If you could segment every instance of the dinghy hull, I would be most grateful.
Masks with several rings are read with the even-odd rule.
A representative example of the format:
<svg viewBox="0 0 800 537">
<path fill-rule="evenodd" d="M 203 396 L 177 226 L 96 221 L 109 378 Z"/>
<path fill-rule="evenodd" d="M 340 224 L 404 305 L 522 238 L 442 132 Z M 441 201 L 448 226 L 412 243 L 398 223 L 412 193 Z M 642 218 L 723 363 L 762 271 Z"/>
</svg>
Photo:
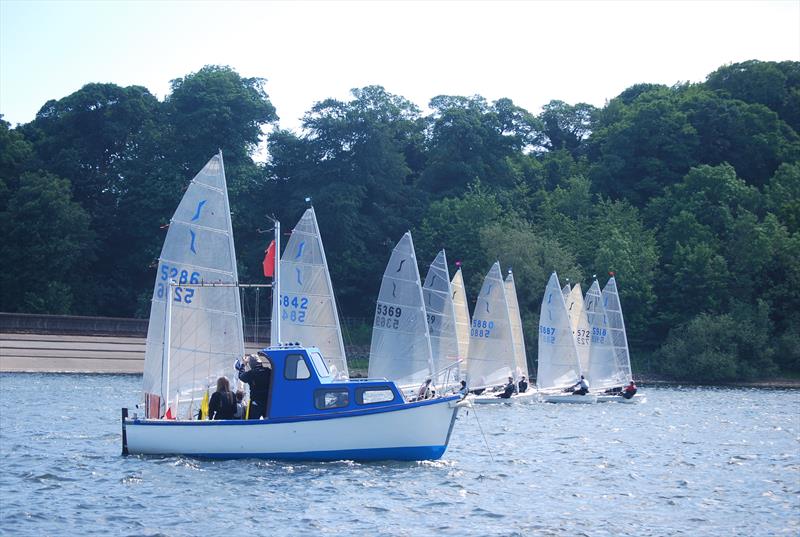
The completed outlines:
<svg viewBox="0 0 800 537">
<path fill-rule="evenodd" d="M 597 395 L 591 394 L 582 395 L 564 394 L 542 394 L 541 398 L 542 402 L 549 403 L 585 404 L 592 404 L 598 401 Z"/>
<path fill-rule="evenodd" d="M 123 453 L 151 455 L 183 455 L 206 458 L 265 458 L 281 460 L 434 460 L 440 458 L 446 450 L 459 408 L 464 405 L 457 397 L 402 404 L 370 411 L 333 413 L 322 416 L 260 420 L 195 421 L 123 419 Z"/>
<path fill-rule="evenodd" d="M 628 399 L 625 398 L 620 395 L 597 395 L 597 403 L 606 402 L 613 402 L 625 404 L 637 404 L 645 402 L 646 398 L 644 394 L 640 394 L 636 393 L 632 398 Z"/>
<path fill-rule="evenodd" d="M 512 404 L 536 401 L 536 392 L 533 390 L 529 390 L 523 393 L 518 393 L 513 395 L 509 398 L 501 398 L 494 394 L 484 394 L 477 396 L 471 396 L 467 399 L 473 404 Z"/>
</svg>

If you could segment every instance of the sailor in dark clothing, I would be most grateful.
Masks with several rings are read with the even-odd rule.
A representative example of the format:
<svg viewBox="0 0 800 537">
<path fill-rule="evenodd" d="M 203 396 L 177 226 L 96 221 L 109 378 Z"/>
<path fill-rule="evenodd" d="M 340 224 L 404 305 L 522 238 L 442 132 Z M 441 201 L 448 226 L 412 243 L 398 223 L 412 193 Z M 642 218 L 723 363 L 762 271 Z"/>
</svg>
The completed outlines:
<svg viewBox="0 0 800 537">
<path fill-rule="evenodd" d="M 518 384 L 519 393 L 525 393 L 528 387 L 528 383 L 526 377 L 523 375 L 519 383 Z"/>
<path fill-rule="evenodd" d="M 248 384 L 250 391 L 250 396 L 249 419 L 258 419 L 262 417 L 267 418 L 267 406 L 272 370 L 262 364 L 257 355 L 253 354 L 248 357 L 249 370 L 245 370 L 245 366 L 237 364 L 238 376 L 240 380 Z"/>
<path fill-rule="evenodd" d="M 626 386 L 622 391 L 622 396 L 626 399 L 631 399 L 637 393 L 637 388 L 633 381 L 630 381 L 629 385 Z"/>
<path fill-rule="evenodd" d="M 496 396 L 502 398 L 510 398 L 514 394 L 515 390 L 515 384 L 512 377 L 508 377 L 509 381 L 505 387 L 503 392 Z"/>
<path fill-rule="evenodd" d="M 231 393 L 229 381 L 226 377 L 219 377 L 217 381 L 217 388 L 210 398 L 208 410 L 210 419 L 214 420 L 229 419 L 233 419 L 236 409 L 236 398 L 232 391 Z"/>
</svg>

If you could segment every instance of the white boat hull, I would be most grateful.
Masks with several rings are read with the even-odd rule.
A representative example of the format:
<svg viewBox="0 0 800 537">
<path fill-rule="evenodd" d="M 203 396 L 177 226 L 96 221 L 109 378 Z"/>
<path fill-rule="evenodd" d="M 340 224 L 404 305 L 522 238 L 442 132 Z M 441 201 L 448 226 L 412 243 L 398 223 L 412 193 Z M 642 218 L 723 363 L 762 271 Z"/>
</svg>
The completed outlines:
<svg viewBox="0 0 800 537">
<path fill-rule="evenodd" d="M 644 403 L 646 400 L 645 394 L 638 393 L 628 400 L 620 395 L 609 395 L 597 394 L 597 402 L 613 402 L 625 404 L 635 404 Z"/>
<path fill-rule="evenodd" d="M 534 389 L 530 389 L 525 392 L 513 394 L 510 398 L 502 398 L 497 396 L 497 394 L 491 394 L 472 395 L 467 398 L 472 404 L 511 404 L 535 401 L 536 397 L 536 393 Z"/>
<path fill-rule="evenodd" d="M 580 395 L 568 394 L 542 394 L 540 398 L 542 402 L 549 403 L 587 404 L 592 404 L 598 401 L 597 395 L 593 394 Z"/>
<path fill-rule="evenodd" d="M 366 412 L 342 412 L 304 418 L 269 420 L 188 421 L 123 419 L 123 453 L 149 455 L 183 455 L 214 458 L 247 458 L 251 457 L 294 460 L 416 460 L 439 459 L 446 450 L 458 410 L 463 404 L 453 397 L 400 405 Z"/>
</svg>

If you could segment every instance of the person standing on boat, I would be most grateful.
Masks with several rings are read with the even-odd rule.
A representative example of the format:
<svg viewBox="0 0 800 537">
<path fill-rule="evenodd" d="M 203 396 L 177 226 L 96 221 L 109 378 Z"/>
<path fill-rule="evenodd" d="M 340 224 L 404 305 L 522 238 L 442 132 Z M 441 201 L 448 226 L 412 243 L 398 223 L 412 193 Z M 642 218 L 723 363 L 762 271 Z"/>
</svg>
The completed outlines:
<svg viewBox="0 0 800 537">
<path fill-rule="evenodd" d="M 209 402 L 209 416 L 211 420 L 233 419 L 236 411 L 236 398 L 232 391 L 231 393 L 229 381 L 226 377 L 219 377 L 217 381 L 217 386 L 216 390 L 212 395 Z"/>
<path fill-rule="evenodd" d="M 576 384 L 572 386 L 573 391 L 573 395 L 586 395 L 589 390 L 589 385 L 582 374 L 579 380 Z"/>
<path fill-rule="evenodd" d="M 516 392 L 516 387 L 514 382 L 513 377 L 508 377 L 508 382 L 504 389 L 505 390 L 496 397 L 508 399 Z"/>
<path fill-rule="evenodd" d="M 630 399 L 637 393 L 637 388 L 633 381 L 629 381 L 631 382 L 624 388 L 622 392 L 622 396 L 626 399 Z"/>
<path fill-rule="evenodd" d="M 525 375 L 522 375 L 520 382 L 518 384 L 518 389 L 519 393 L 525 393 L 528 387 L 528 383 Z"/>
<path fill-rule="evenodd" d="M 238 364 L 238 378 L 249 385 L 250 393 L 250 402 L 248 419 L 267 418 L 267 407 L 269 391 L 269 387 L 272 373 L 271 368 L 266 367 L 262 364 L 257 355 L 251 354 L 248 358 L 249 370 L 245 370 L 244 365 Z"/>
</svg>

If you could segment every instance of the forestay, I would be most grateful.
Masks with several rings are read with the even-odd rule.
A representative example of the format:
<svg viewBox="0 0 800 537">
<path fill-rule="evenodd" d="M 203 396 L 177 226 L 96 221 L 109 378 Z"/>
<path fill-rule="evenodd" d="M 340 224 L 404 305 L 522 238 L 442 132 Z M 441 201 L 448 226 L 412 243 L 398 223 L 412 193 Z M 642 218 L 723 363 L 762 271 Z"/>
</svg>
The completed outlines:
<svg viewBox="0 0 800 537">
<path fill-rule="evenodd" d="M 233 285 L 222 287 L 195 287 L 190 284 L 215 282 L 237 284 L 238 280 L 226 182 L 221 152 L 212 158 L 191 182 L 171 220 L 160 256 L 152 300 L 146 347 L 143 383 L 148 417 L 159 418 L 166 412 L 166 400 L 174 401 L 177 395 L 181 401 L 192 400 L 214 383 L 219 376 L 230 375 L 234 360 L 244 354 L 241 309 L 237 287 Z M 169 353 L 164 353 L 166 301 L 169 297 L 171 303 Z M 173 415 L 179 409 L 171 403 Z M 172 280 L 177 284 L 170 288 L 168 284 Z"/>
<path fill-rule="evenodd" d="M 459 353 L 456 329 L 456 317 L 445 251 L 441 250 L 429 268 L 423 287 L 423 295 L 427 316 L 432 353 L 433 368 L 438 384 L 447 381 L 454 383 L 457 379 L 458 367 L 449 369 L 450 375 L 444 373 L 445 369 L 457 363 Z"/>
<path fill-rule="evenodd" d="M 406 233 L 394 248 L 383 277 L 375 312 L 369 360 L 369 377 L 393 380 L 401 387 L 417 386 L 433 375 L 432 353 L 420 278 L 410 231 Z"/>
<path fill-rule="evenodd" d="M 514 376 L 516 367 L 509 312 L 504 283 L 499 262 L 495 262 L 486 276 L 479 294 L 471 322 L 468 367 L 468 381 L 470 389 L 478 389 L 505 384 L 509 376 Z"/>
<path fill-rule="evenodd" d="M 289 342 L 299 342 L 304 345 L 318 347 L 335 377 L 349 377 L 341 329 L 325 254 L 314 209 L 307 209 L 293 230 L 281 259 L 280 308 L 281 338 Z"/>
<path fill-rule="evenodd" d="M 611 336 L 608 324 L 608 317 L 603 304 L 602 296 L 598 281 L 595 280 L 587 292 L 584 302 L 591 333 L 591 343 L 588 369 L 586 373 L 591 388 L 595 390 L 602 390 L 621 385 L 625 379 L 618 378 L 619 374 L 616 364 L 615 352 L 611 343 Z"/>
<path fill-rule="evenodd" d="M 457 341 L 458 343 L 458 355 L 461 360 L 459 371 L 466 374 L 468 357 L 470 326 L 470 317 L 469 312 L 461 268 L 459 266 L 451 282 L 453 304 L 455 312 Z"/>
<path fill-rule="evenodd" d="M 570 320 L 570 325 L 575 339 L 577 350 L 581 365 L 581 368 L 584 372 L 588 370 L 591 340 L 589 330 L 589 323 L 585 311 L 584 300 L 580 283 L 576 283 L 571 289 L 565 300 Z"/>
<path fill-rule="evenodd" d="M 614 377 L 620 381 L 614 385 L 619 386 L 628 382 L 632 379 L 629 351 L 624 321 L 615 278 L 613 275 L 608 281 L 602 291 L 603 304 L 605 309 L 608 321 L 608 325 L 611 336 L 611 344 L 614 350 L 615 366 L 616 372 Z"/>
<path fill-rule="evenodd" d="M 508 306 L 509 316 L 514 353 L 515 369 L 515 376 L 518 380 L 523 375 L 528 377 L 528 370 L 523 329 L 513 275 L 510 269 L 504 283 L 506 297 Z"/>
<path fill-rule="evenodd" d="M 537 385 L 540 390 L 548 390 L 552 391 L 573 385 L 581 374 L 581 370 L 576 347 L 566 306 L 556 273 L 554 271 L 549 280 L 544 295 L 540 312 L 538 340 L 538 354 Z"/>
</svg>

